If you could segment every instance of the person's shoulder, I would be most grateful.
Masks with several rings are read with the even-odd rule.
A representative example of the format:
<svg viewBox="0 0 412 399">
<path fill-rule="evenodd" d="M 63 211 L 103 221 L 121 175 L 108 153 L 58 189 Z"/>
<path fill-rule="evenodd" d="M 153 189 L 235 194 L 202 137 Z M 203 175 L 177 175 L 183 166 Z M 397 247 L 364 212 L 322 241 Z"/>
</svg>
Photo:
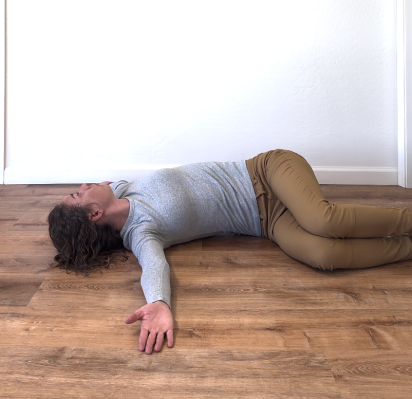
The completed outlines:
<svg viewBox="0 0 412 399">
<path fill-rule="evenodd" d="M 114 182 L 110 184 L 109 185 L 112 190 L 114 195 L 118 198 L 122 198 L 127 190 L 130 183 L 125 180 L 119 180 L 121 181 Z"/>
<path fill-rule="evenodd" d="M 118 180 L 120 181 L 113 182 L 112 181 L 109 185 L 114 192 L 119 186 L 126 184 L 130 183 L 129 182 L 125 180 Z"/>
</svg>

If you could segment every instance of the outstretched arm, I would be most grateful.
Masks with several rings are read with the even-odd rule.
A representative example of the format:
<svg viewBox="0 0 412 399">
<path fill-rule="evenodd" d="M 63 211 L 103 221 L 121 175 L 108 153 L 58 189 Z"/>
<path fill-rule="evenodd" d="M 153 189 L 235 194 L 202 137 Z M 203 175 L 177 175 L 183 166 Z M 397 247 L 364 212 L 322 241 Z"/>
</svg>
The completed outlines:
<svg viewBox="0 0 412 399">
<path fill-rule="evenodd" d="M 170 286 L 170 275 L 169 266 L 166 260 L 162 243 L 154 239 L 147 238 L 148 234 L 141 233 L 135 235 L 132 248 L 142 268 L 141 284 L 148 304 L 140 308 L 134 313 L 126 318 L 125 322 L 128 324 L 141 320 L 141 328 L 139 340 L 139 350 L 144 351 L 148 354 L 152 353 L 153 349 L 160 352 L 166 333 L 169 348 L 173 346 L 173 317 L 170 308 L 171 297 Z"/>
<path fill-rule="evenodd" d="M 160 300 L 156 302 L 147 304 L 134 312 L 125 319 L 125 324 L 130 324 L 140 320 L 142 321 L 138 347 L 140 351 L 144 351 L 148 354 L 152 354 L 153 348 L 157 352 L 161 350 L 166 333 L 168 346 L 170 349 L 173 345 L 173 317 L 168 305 Z"/>
</svg>

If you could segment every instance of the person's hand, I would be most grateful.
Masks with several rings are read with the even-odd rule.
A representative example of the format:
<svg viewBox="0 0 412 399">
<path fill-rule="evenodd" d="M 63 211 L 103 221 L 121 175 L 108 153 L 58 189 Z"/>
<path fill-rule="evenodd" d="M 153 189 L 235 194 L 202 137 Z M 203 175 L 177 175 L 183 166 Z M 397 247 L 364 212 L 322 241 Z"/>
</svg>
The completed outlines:
<svg viewBox="0 0 412 399">
<path fill-rule="evenodd" d="M 173 346 L 173 316 L 167 304 L 161 301 L 147 304 L 134 312 L 125 319 L 125 324 L 130 324 L 140 320 L 142 321 L 138 347 L 140 351 L 144 351 L 148 354 L 152 354 L 153 348 L 157 352 L 161 350 L 163 343 L 165 333 L 167 336 L 167 340 L 169 349 Z"/>
<path fill-rule="evenodd" d="M 101 185 L 108 185 L 114 182 L 110 181 L 105 181 L 98 184 Z"/>
</svg>

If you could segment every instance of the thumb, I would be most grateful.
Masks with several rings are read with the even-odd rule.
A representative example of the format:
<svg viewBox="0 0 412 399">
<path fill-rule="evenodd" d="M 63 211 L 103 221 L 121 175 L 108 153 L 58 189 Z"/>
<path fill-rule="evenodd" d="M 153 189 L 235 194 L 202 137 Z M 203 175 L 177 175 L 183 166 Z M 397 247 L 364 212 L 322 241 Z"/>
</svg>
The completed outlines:
<svg viewBox="0 0 412 399">
<path fill-rule="evenodd" d="M 142 308 L 140 308 L 133 313 L 127 317 L 126 316 L 125 322 L 126 324 L 130 324 L 135 322 L 143 318 L 144 314 L 144 313 L 142 310 Z"/>
</svg>

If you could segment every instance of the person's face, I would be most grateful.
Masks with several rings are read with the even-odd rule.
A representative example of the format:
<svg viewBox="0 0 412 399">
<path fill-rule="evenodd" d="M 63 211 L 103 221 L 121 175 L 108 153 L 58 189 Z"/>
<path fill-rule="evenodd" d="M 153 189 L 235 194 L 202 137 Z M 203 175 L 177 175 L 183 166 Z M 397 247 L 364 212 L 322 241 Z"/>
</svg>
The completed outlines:
<svg viewBox="0 0 412 399">
<path fill-rule="evenodd" d="M 110 202 L 114 197 L 112 190 L 109 185 L 91 184 L 92 185 L 82 184 L 77 192 L 70 194 L 62 200 L 62 202 L 71 205 L 76 205 L 80 204 L 82 205 L 97 204 L 101 208 L 105 208 Z"/>
</svg>

